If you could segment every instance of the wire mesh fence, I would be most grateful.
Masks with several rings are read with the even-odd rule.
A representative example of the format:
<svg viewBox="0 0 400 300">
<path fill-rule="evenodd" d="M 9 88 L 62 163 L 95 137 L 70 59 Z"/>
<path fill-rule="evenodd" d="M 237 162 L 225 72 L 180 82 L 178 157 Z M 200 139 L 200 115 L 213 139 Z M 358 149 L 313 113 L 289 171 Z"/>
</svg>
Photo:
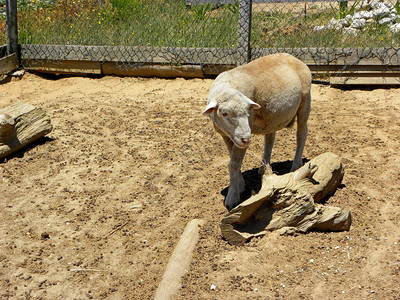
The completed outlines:
<svg viewBox="0 0 400 300">
<path fill-rule="evenodd" d="M 23 58 L 54 59 L 68 59 L 114 61 L 118 63 L 121 68 L 125 68 L 148 63 L 159 63 L 177 65 L 190 63 L 195 64 L 233 64 L 232 53 L 236 51 L 237 44 L 238 15 L 235 10 L 237 5 L 227 5 L 216 9 L 208 5 L 191 5 L 181 1 L 171 0 L 165 1 L 123 0 L 98 1 L 94 0 L 58 1 L 53 3 L 47 2 L 40 6 L 37 0 L 35 5 L 30 4 L 19 8 L 21 16 L 19 23 L 19 44 L 36 46 L 23 48 Z M 33 61 L 23 60 L 25 66 Z"/>
<path fill-rule="evenodd" d="M 394 2 L 379 0 L 351 1 L 316 1 L 294 2 L 289 0 L 272 3 L 261 3 L 253 5 L 251 46 L 253 50 L 253 57 L 275 52 L 289 52 L 308 61 L 312 60 L 321 65 L 337 64 L 342 68 L 337 70 L 343 71 L 356 65 L 378 65 L 395 67 L 399 60 L 400 30 L 400 15 L 399 2 Z"/>
<path fill-rule="evenodd" d="M 319 1 L 281 0 L 144 0 L 18 0 L 18 38 L 22 48 L 22 63 L 27 68 L 36 67 L 45 62 L 70 61 L 87 61 L 112 62 L 121 69 L 133 68 L 151 63 L 175 65 L 198 65 L 203 68 L 218 65 L 234 66 L 266 54 L 278 52 L 289 52 L 321 71 L 332 70 L 323 66 L 339 65 L 339 71 L 355 65 L 375 65 L 390 66 L 390 70 L 398 69 L 400 42 L 400 4 L 394 0 L 323 0 Z M 1 13 L 4 6 L 0 0 L 0 41 L 4 42 L 4 17 Z"/>
</svg>

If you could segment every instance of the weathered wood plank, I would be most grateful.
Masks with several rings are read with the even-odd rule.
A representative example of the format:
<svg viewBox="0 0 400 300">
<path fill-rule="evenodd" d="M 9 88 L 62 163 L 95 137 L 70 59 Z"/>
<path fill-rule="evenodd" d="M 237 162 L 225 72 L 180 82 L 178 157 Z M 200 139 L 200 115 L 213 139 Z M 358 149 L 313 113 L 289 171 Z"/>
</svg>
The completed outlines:
<svg viewBox="0 0 400 300">
<path fill-rule="evenodd" d="M 66 61 L 62 60 L 56 61 L 50 60 L 40 60 L 34 59 L 32 60 L 28 59 L 23 61 L 24 68 L 30 71 L 35 71 L 51 73 L 66 74 L 75 74 L 79 75 L 88 74 L 94 74 L 101 75 L 102 71 L 101 62 L 97 61 Z"/>
<path fill-rule="evenodd" d="M 220 222 L 221 234 L 232 244 L 241 244 L 255 237 L 260 237 L 271 231 L 277 230 L 282 234 L 288 234 L 298 232 L 306 232 L 310 230 L 335 231 L 349 230 L 351 223 L 351 213 L 347 210 L 343 210 L 337 207 L 316 204 L 325 197 L 333 193 L 340 184 L 344 175 L 344 170 L 341 158 L 331 153 L 323 153 L 306 164 L 296 171 L 279 176 L 270 172 L 263 175 L 262 186 L 260 191 L 231 210 Z"/>
<path fill-rule="evenodd" d="M 344 65 L 308 65 L 312 73 L 350 73 L 371 73 L 394 74 L 400 74 L 400 67 L 393 65 L 352 65 L 348 66 Z"/>
<path fill-rule="evenodd" d="M 394 85 L 399 86 L 400 84 L 400 76 L 394 77 L 390 77 L 375 75 L 376 76 L 371 76 L 365 77 L 367 76 L 349 77 L 345 76 L 341 77 L 331 77 L 330 79 L 330 83 L 332 86 L 345 85 Z"/>
<path fill-rule="evenodd" d="M 172 78 L 176 77 L 193 78 L 201 78 L 206 77 L 200 65 L 181 66 L 161 65 L 154 65 L 122 66 L 117 63 L 111 62 L 106 62 L 102 64 L 102 74 L 107 75 L 131 76 L 148 77 L 153 77 Z"/>
<path fill-rule="evenodd" d="M 13 54 L 12 54 L 2 58 L 0 58 L 0 74 L 5 74 L 10 72 L 13 70 L 17 69 L 19 66 L 17 55 L 15 53 Z"/>
<path fill-rule="evenodd" d="M 0 159 L 22 148 L 28 144 L 48 134 L 52 129 L 50 119 L 42 109 L 22 102 L 18 102 L 0 110 Z"/>
<path fill-rule="evenodd" d="M 27 70 L 32 71 L 52 73 L 63 74 L 75 74 L 82 75 L 86 74 L 109 75 L 128 76 L 151 77 L 155 76 L 156 77 L 170 78 L 174 77 L 197 78 L 202 78 L 206 76 L 200 65 L 192 65 L 176 66 L 156 64 L 132 64 L 132 65 L 115 62 L 106 62 L 70 61 L 58 61 L 36 60 L 25 60 Z"/>
<path fill-rule="evenodd" d="M 252 60 L 262 56 L 270 54 L 283 52 L 291 54 L 298 58 L 308 65 L 344 65 L 348 66 L 359 65 L 387 65 L 400 66 L 400 49 L 370 48 L 260 48 L 252 50 Z"/>
<path fill-rule="evenodd" d="M 175 299 L 173 298 L 181 286 L 181 278 L 189 268 L 192 256 L 192 253 L 199 238 L 199 228 L 205 224 L 205 220 L 194 219 L 188 223 L 179 241 L 172 254 L 163 276 L 162 280 L 156 292 L 154 299 L 157 300 L 162 300 Z"/>
<path fill-rule="evenodd" d="M 76 74 L 83 75 L 88 74 L 109 75 L 128 76 L 172 78 L 176 77 L 193 78 L 202 78 L 217 75 L 224 71 L 232 69 L 236 65 L 221 65 L 215 64 L 201 65 L 191 65 L 177 66 L 154 64 L 133 64 L 133 65 L 114 62 L 104 62 L 70 61 L 59 61 L 35 60 L 31 61 L 27 60 L 30 67 L 26 67 L 27 70 L 32 71 L 44 72 L 62 74 Z M 325 66 L 309 65 L 310 69 L 313 74 L 330 74 L 332 77 L 331 84 L 362 84 L 363 81 L 366 84 L 373 84 L 371 79 L 363 80 L 364 77 L 374 78 L 382 78 L 374 83 L 377 84 L 389 84 L 394 85 L 400 83 L 395 79 L 400 77 L 400 72 L 397 66 L 361 65 L 352 66 L 330 65 Z M 360 78 L 355 81 L 359 76 Z"/>
</svg>

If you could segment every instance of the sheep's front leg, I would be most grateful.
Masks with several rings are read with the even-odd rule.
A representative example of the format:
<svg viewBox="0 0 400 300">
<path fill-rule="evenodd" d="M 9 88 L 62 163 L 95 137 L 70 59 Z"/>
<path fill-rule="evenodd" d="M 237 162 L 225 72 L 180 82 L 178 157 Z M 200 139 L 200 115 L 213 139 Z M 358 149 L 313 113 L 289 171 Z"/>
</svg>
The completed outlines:
<svg viewBox="0 0 400 300">
<path fill-rule="evenodd" d="M 246 148 L 243 149 L 236 147 L 230 139 L 224 136 L 224 140 L 227 145 L 230 155 L 229 171 L 230 179 L 230 183 L 228 193 L 225 200 L 225 205 L 228 210 L 230 210 L 236 206 L 240 203 L 240 195 L 245 189 L 245 182 L 241 172 L 241 168 L 242 162 L 246 152 Z"/>
</svg>

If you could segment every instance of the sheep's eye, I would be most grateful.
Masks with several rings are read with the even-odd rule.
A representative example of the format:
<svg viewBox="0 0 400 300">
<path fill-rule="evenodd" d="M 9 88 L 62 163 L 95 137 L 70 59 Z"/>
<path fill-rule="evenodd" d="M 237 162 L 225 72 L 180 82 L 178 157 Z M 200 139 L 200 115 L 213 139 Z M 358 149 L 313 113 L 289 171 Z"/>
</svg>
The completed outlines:
<svg viewBox="0 0 400 300">
<path fill-rule="evenodd" d="M 228 113 L 224 112 L 222 112 L 221 115 L 225 117 L 228 116 Z"/>
</svg>

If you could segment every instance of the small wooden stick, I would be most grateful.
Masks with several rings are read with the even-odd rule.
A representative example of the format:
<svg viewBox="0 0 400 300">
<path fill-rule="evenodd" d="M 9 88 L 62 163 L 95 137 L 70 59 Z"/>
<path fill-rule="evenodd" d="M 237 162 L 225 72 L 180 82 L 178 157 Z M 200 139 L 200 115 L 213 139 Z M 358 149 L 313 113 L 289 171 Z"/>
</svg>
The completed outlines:
<svg viewBox="0 0 400 300">
<path fill-rule="evenodd" d="M 121 229 L 125 226 L 131 221 L 129 220 L 127 221 L 113 230 L 111 232 L 104 236 L 104 239 L 110 236 L 117 231 Z"/>
<path fill-rule="evenodd" d="M 90 269 L 71 269 L 68 271 L 79 272 L 85 271 L 92 272 L 106 272 L 106 270 Z"/>
<path fill-rule="evenodd" d="M 172 299 L 173 295 L 176 295 L 181 285 L 181 278 L 189 268 L 192 256 L 192 253 L 199 238 L 199 229 L 205 222 L 205 220 L 194 219 L 188 223 L 181 237 L 172 254 L 165 271 L 161 282 L 156 292 L 154 300 L 165 300 Z"/>
</svg>

